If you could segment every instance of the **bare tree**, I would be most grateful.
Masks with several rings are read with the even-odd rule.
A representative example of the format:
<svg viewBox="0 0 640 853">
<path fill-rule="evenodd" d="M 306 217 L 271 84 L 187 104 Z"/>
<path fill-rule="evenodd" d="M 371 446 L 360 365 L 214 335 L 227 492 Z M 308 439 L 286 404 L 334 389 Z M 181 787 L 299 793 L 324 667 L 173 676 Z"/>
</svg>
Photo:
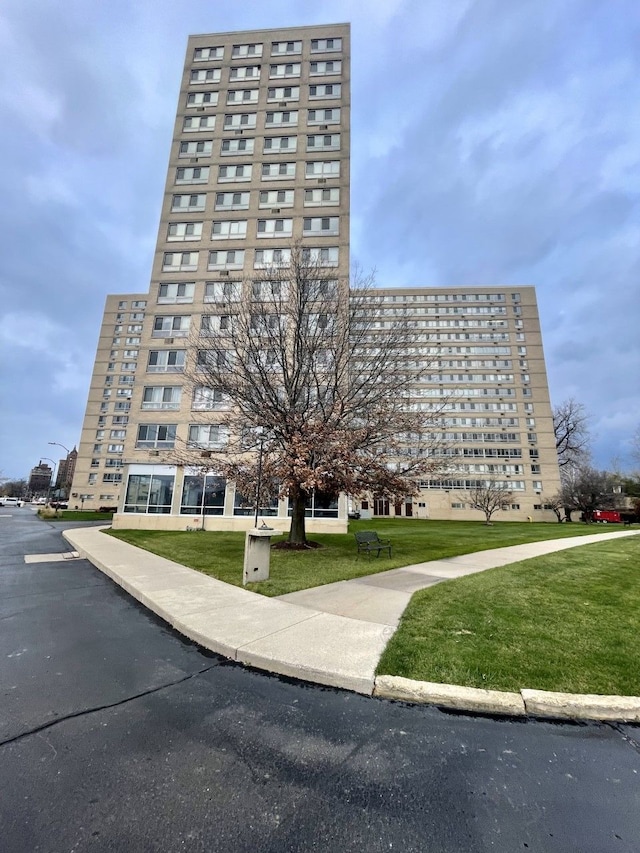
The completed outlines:
<svg viewBox="0 0 640 853">
<path fill-rule="evenodd" d="M 563 486 L 561 492 L 568 521 L 570 520 L 572 511 L 580 511 L 584 520 L 588 522 L 592 520 L 594 510 L 615 506 L 615 497 L 612 492 L 611 485 L 611 479 L 607 472 L 601 472 L 588 465 L 573 468 L 572 475 L 563 477 Z"/>
<path fill-rule="evenodd" d="M 631 439 L 631 456 L 634 462 L 637 463 L 639 470 L 640 468 L 640 424 L 636 429 Z"/>
<path fill-rule="evenodd" d="M 590 439 L 588 423 L 589 418 L 583 405 L 575 400 L 570 398 L 554 408 L 553 417 L 555 440 L 559 466 L 562 468 L 569 465 L 576 465 L 584 462 L 588 459 Z"/>
<path fill-rule="evenodd" d="M 469 492 L 470 498 L 470 502 L 473 508 L 484 512 L 485 518 L 485 524 L 490 524 L 492 516 L 506 505 L 512 493 L 508 482 L 493 480 L 487 480 L 483 481 L 478 481 L 477 485 Z"/>
<path fill-rule="evenodd" d="M 561 523 L 566 517 L 566 500 L 562 490 L 561 490 L 546 500 L 546 508 L 552 509 L 555 514 L 558 522 Z"/>
<path fill-rule="evenodd" d="M 438 400 L 429 413 L 419 412 L 411 404 L 409 390 L 416 372 L 408 367 L 406 352 L 412 342 L 410 330 L 402 318 L 383 319 L 370 277 L 359 276 L 350 284 L 330 279 L 331 271 L 307 249 L 293 244 L 288 262 L 268 268 L 260 279 L 219 285 L 220 301 L 203 320 L 198 335 L 190 341 L 196 354 L 187 373 L 193 387 L 194 398 L 218 400 L 217 427 L 222 442 L 210 465 L 232 481 L 243 494 L 255 489 L 257 448 L 260 443 L 263 483 L 279 483 L 280 495 L 289 497 L 292 515 L 289 544 L 306 544 L 305 509 L 310 498 L 336 498 L 340 492 L 356 496 L 369 492 L 386 497 L 416 494 L 416 478 L 445 471 L 446 454 L 434 452 L 438 443 L 436 425 L 445 403 Z M 185 461 L 207 464 L 192 457 L 199 444 L 190 439 Z M 418 455 L 406 455 L 406 446 L 417 439 L 422 442 Z"/>
</svg>

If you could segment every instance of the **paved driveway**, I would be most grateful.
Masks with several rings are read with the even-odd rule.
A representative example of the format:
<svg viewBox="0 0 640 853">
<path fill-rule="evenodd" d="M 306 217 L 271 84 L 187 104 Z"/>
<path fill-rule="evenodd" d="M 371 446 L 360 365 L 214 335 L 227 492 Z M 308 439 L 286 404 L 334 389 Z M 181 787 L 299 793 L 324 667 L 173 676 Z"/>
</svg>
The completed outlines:
<svg viewBox="0 0 640 853">
<path fill-rule="evenodd" d="M 43 851 L 280 851 L 406 851 L 448 853 L 526 850 L 563 853 L 636 853 L 640 836 L 640 730 L 631 726 L 557 724 L 472 717 L 371 699 L 356 694 L 293 682 L 249 670 L 202 651 L 163 625 L 82 559 L 24 563 L 24 554 L 59 555 L 68 549 L 56 526 L 38 521 L 28 507 L 0 517 L 0 847 L 3 853 Z"/>
</svg>

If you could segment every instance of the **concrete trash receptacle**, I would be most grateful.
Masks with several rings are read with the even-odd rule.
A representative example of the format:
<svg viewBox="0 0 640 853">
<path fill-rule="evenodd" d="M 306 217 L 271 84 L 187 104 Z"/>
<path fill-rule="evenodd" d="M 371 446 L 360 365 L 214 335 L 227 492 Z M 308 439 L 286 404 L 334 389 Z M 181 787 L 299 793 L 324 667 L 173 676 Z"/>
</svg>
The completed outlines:
<svg viewBox="0 0 640 853">
<path fill-rule="evenodd" d="M 253 582 L 268 580 L 270 567 L 270 538 L 276 532 L 272 529 L 261 529 L 257 528 L 247 531 L 245 541 L 244 567 L 243 574 L 243 585 Z"/>
</svg>

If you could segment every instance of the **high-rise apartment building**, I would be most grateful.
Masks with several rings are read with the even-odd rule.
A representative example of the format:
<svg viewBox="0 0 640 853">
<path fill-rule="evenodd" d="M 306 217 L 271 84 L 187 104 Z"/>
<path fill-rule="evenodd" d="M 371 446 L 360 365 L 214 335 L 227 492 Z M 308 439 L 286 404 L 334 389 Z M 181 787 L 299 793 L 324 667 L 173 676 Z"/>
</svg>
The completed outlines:
<svg viewBox="0 0 640 853">
<path fill-rule="evenodd" d="M 327 278 L 346 284 L 349 275 L 350 25 L 331 25 L 192 36 L 188 42 L 149 292 L 108 296 L 69 504 L 88 507 L 119 506 L 119 525 L 184 528 L 206 514 L 208 527 L 247 527 L 253 524 L 252 512 L 224 479 L 171 464 L 170 452 L 178 442 L 219 449 L 219 432 L 201 416 L 220 407 L 211 388 L 189 389 L 183 378 L 191 333 L 219 334 L 228 320 L 224 307 L 265 270 L 286 263 L 293 245 L 300 245 L 310 258 L 327 268 Z M 534 288 L 513 288 L 384 290 L 384 311 L 392 314 L 401 305 L 415 313 L 416 359 L 430 363 L 424 382 L 416 383 L 416 406 L 449 390 L 452 408 L 447 429 L 456 447 L 459 476 L 444 483 L 424 482 L 420 497 L 393 505 L 374 498 L 359 505 L 362 512 L 451 518 L 478 518 L 462 495 L 473 480 L 499 476 L 512 485 L 502 518 L 544 517 L 544 495 L 557 490 L 558 472 Z M 316 514 L 312 504 L 309 528 L 344 529 L 348 510 L 345 496 Z M 286 500 L 273 509 L 275 526 L 287 525 Z"/>
</svg>

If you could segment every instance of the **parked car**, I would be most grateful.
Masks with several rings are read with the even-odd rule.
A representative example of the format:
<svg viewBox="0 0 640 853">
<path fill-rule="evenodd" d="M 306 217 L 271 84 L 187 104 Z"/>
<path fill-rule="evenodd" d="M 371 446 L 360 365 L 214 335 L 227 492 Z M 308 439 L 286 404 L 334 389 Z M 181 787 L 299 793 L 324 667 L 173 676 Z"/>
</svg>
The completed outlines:
<svg viewBox="0 0 640 853">
<path fill-rule="evenodd" d="M 3 506 L 8 507 L 20 507 L 24 506 L 24 502 L 22 499 L 14 497 L 2 496 L 0 498 L 0 502 Z"/>
</svg>

